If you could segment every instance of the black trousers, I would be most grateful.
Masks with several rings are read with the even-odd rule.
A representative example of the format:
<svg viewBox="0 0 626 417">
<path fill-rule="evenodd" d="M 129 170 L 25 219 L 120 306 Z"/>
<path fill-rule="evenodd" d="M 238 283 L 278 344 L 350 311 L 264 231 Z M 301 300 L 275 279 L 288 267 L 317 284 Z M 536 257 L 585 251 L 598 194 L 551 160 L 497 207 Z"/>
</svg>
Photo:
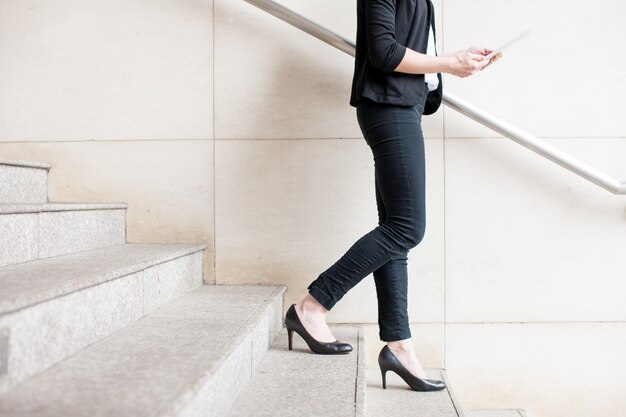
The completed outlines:
<svg viewBox="0 0 626 417">
<path fill-rule="evenodd" d="M 425 227 L 425 164 L 424 141 L 421 123 L 424 102 L 410 107 L 376 103 L 364 98 L 357 105 L 357 118 L 364 137 L 373 154 L 375 177 L 375 193 L 379 219 L 378 226 L 357 240 L 339 260 L 322 273 L 308 287 L 309 293 L 329 311 L 351 288 L 372 272 L 375 281 L 378 303 L 379 336 L 382 341 L 404 340 L 411 337 L 407 304 L 408 280 L 407 263 L 408 251 L 419 244 L 424 237 Z"/>
</svg>

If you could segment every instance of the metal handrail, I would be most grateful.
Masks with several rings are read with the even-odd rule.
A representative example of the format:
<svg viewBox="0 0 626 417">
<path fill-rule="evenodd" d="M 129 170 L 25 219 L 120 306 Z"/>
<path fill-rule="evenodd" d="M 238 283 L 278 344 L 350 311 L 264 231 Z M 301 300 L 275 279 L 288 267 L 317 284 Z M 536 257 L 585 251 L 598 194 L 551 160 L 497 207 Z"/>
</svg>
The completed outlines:
<svg viewBox="0 0 626 417">
<path fill-rule="evenodd" d="M 450 93 L 444 90 L 443 103 L 451 108 L 542 156 L 552 161 L 585 179 L 615 194 L 626 195 L 626 182 L 622 182 L 602 172 L 565 152 L 530 134 L 510 124 Z M 272 0 L 244 0 L 249 3 L 290 24 L 334 47 L 354 57 L 356 48 L 354 43 L 347 39 Z"/>
</svg>

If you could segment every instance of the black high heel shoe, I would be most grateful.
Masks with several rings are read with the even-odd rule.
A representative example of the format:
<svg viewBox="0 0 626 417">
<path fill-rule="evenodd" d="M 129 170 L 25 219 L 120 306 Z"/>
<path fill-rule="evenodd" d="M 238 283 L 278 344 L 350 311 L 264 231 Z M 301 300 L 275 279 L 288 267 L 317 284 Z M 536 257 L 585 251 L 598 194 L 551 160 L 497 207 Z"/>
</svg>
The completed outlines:
<svg viewBox="0 0 626 417">
<path fill-rule="evenodd" d="M 444 382 L 440 380 L 426 379 L 421 379 L 412 374 L 403 365 L 386 344 L 379 354 L 378 361 L 381 371 L 383 389 L 386 389 L 386 371 L 392 371 L 399 375 L 414 391 L 434 391 L 443 389 L 446 387 Z"/>
<path fill-rule="evenodd" d="M 352 346 L 347 343 L 340 342 L 336 340 L 333 342 L 320 342 L 313 338 L 303 326 L 295 310 L 295 304 L 292 304 L 286 313 L 285 320 L 285 324 L 288 332 L 289 350 L 292 350 L 292 340 L 294 331 L 300 335 L 314 353 L 321 354 L 346 354 L 352 351 Z"/>
</svg>

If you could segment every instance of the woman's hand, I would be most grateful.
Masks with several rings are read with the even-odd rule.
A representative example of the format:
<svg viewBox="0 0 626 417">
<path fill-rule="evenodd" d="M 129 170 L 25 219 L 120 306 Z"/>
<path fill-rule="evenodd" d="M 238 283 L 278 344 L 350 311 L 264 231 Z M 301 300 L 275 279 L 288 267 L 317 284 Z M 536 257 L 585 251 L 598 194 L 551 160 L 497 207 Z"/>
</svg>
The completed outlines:
<svg viewBox="0 0 626 417">
<path fill-rule="evenodd" d="M 466 51 L 467 51 L 485 56 L 486 56 L 493 52 L 493 50 L 486 48 L 474 46 L 473 47 L 467 48 Z M 483 69 L 502 58 L 502 52 L 499 52 L 491 58 L 489 62 L 481 69 Z"/>
<path fill-rule="evenodd" d="M 483 55 L 471 52 L 468 50 L 463 50 L 451 55 L 446 56 L 448 63 L 448 70 L 446 71 L 456 76 L 463 78 L 470 76 L 483 69 L 489 62 L 489 60 L 485 60 Z"/>
<path fill-rule="evenodd" d="M 500 52 L 487 61 L 484 57 L 488 55 L 494 50 L 481 47 L 474 46 L 446 56 L 450 59 L 450 63 L 448 72 L 459 77 L 464 78 L 472 75 L 479 71 L 481 71 L 488 66 L 497 61 L 502 57 L 502 53 Z"/>
<path fill-rule="evenodd" d="M 495 62 L 502 58 L 502 52 L 499 52 L 493 56 L 489 61 L 481 70 L 483 70 L 490 65 Z M 485 49 L 486 53 L 485 55 L 488 55 L 493 52 L 493 50 L 487 49 Z"/>
</svg>

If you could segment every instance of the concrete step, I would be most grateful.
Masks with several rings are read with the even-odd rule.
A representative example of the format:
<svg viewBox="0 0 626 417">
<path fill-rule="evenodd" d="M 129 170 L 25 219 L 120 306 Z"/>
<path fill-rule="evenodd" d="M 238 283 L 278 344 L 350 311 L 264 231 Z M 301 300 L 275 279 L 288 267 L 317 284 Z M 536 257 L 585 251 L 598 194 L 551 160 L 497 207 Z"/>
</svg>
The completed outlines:
<svg viewBox="0 0 626 417">
<path fill-rule="evenodd" d="M 367 417 L 409 416 L 416 417 L 465 417 L 455 397 L 444 370 L 438 369 L 425 369 L 429 378 L 445 380 L 447 386 L 444 390 L 429 392 L 421 392 L 413 391 L 395 372 L 387 372 L 387 389 L 382 389 L 382 380 L 379 368 L 371 368 L 366 371 L 367 379 Z"/>
<path fill-rule="evenodd" d="M 50 166 L 49 164 L 33 162 L 10 160 L 0 158 L 0 203 L 43 203 L 47 202 L 47 177 Z"/>
<path fill-rule="evenodd" d="M 288 351 L 288 345 L 286 329 L 282 329 L 258 368 L 256 373 L 242 392 L 230 412 L 230 417 L 272 417 L 339 416 L 343 417 L 364 416 L 365 386 L 365 361 L 363 336 L 360 328 L 336 327 L 332 330 L 337 339 L 351 343 L 354 351 L 346 355 L 320 355 L 312 353 L 301 338 L 294 333 L 294 351 Z"/>
<path fill-rule="evenodd" d="M 155 312 L 61 362 L 0 397 L 0 415 L 15 417 L 64 417 L 223 416 L 247 381 L 282 325 L 282 304 L 285 287 L 253 286 L 213 286 L 205 285 L 164 306 Z"/>
<path fill-rule="evenodd" d="M 490 409 L 486 410 L 465 410 L 465 417 L 527 417 L 525 410 L 521 409 Z"/>
<path fill-rule="evenodd" d="M 0 392 L 4 392 L 21 382 L 87 346 L 118 330 L 175 298 L 201 285 L 203 281 L 203 251 L 206 245 L 190 244 L 124 244 L 8 266 L 0 267 L 0 388 Z"/>
<path fill-rule="evenodd" d="M 120 244 L 126 242 L 125 227 L 125 217 L 127 205 L 123 203 L 98 203 L 94 204 L 76 203 L 63 203 L 25 204 L 0 204 L 0 266 L 7 265 L 108 246 Z"/>
</svg>

